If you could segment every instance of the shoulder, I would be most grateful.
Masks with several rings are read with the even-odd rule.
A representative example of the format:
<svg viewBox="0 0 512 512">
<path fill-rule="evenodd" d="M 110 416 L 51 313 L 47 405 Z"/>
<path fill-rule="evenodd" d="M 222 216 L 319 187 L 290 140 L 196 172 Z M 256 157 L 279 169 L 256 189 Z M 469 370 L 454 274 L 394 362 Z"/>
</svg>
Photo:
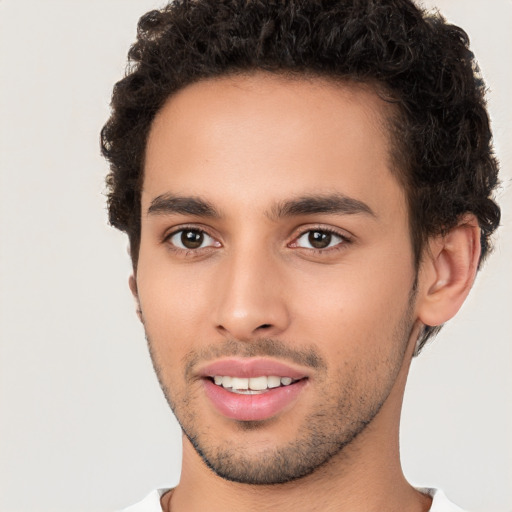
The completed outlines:
<svg viewBox="0 0 512 512">
<path fill-rule="evenodd" d="M 162 512 L 160 501 L 162 495 L 172 489 L 169 488 L 164 488 L 160 489 L 156 489 L 149 494 L 141 501 L 120 511 L 121 512 Z"/>
</svg>

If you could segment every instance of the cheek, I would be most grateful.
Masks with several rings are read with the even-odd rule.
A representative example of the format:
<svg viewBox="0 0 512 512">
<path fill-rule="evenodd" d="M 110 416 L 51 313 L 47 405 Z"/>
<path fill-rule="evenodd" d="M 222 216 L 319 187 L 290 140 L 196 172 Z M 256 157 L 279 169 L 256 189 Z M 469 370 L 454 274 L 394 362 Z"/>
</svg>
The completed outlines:
<svg viewBox="0 0 512 512">
<path fill-rule="evenodd" d="M 148 264 L 142 263 L 139 267 L 137 276 L 139 300 L 144 319 L 144 323 L 147 334 L 155 348 L 166 345 L 166 350 L 176 351 L 185 346 L 189 351 L 205 336 L 205 332 L 201 332 L 202 324 L 207 314 L 207 308 L 210 301 L 209 280 L 205 278 L 198 272 L 165 265 Z"/>
<path fill-rule="evenodd" d="M 349 358 L 358 357 L 375 348 L 392 350 L 395 340 L 396 330 L 408 308 L 414 275 L 412 266 L 404 257 L 396 264 L 396 258 L 385 258 L 383 251 L 376 257 L 360 258 L 357 262 L 323 269 L 321 276 L 318 273 L 307 275 L 297 282 L 293 294 L 297 301 L 295 305 L 294 317 L 299 320 L 298 330 L 315 340 L 319 344 L 323 344 L 330 353 Z"/>
</svg>

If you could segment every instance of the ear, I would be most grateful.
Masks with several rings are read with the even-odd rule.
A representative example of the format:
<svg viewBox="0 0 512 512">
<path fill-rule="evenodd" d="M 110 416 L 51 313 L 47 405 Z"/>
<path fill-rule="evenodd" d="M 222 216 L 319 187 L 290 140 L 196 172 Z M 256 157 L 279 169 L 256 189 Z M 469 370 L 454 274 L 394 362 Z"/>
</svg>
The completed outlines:
<svg viewBox="0 0 512 512">
<path fill-rule="evenodd" d="M 144 323 L 138 295 L 137 283 L 134 274 L 132 274 L 129 278 L 129 287 L 136 302 L 136 313 L 139 319 L 142 323 Z"/>
<path fill-rule="evenodd" d="M 441 325 L 453 317 L 461 307 L 471 288 L 475 278 L 479 261 L 481 248 L 480 243 L 480 231 L 476 217 L 472 215 L 465 215 L 457 226 L 444 235 L 436 237 L 430 240 L 426 253 L 421 264 L 419 277 L 420 293 L 417 312 L 418 318 L 424 325 L 433 326 Z"/>
</svg>

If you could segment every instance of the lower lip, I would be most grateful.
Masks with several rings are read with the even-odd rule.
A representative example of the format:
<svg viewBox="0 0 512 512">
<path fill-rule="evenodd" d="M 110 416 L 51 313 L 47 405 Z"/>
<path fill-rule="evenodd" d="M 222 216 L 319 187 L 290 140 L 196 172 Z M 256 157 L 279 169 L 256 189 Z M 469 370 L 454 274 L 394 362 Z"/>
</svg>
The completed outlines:
<svg viewBox="0 0 512 512">
<path fill-rule="evenodd" d="M 231 419 L 242 421 L 260 421 L 268 419 L 278 414 L 287 409 L 290 404 L 296 400 L 306 383 L 306 378 L 289 385 L 270 389 L 264 393 L 249 395 L 239 394 L 228 391 L 221 386 L 216 385 L 210 379 L 203 379 L 206 394 L 216 409 L 224 416 Z"/>
</svg>

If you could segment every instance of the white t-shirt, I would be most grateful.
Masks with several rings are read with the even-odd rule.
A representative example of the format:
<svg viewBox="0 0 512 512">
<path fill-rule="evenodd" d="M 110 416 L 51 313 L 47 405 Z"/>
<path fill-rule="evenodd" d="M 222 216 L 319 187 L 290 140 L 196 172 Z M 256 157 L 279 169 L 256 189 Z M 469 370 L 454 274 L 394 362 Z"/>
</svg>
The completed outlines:
<svg viewBox="0 0 512 512">
<path fill-rule="evenodd" d="M 430 496 L 433 498 L 432 505 L 429 512 L 464 512 L 462 509 L 450 502 L 442 491 L 430 488 L 418 488 L 421 492 Z M 144 500 L 123 510 L 122 512 L 163 512 L 159 501 L 162 495 L 170 489 L 157 489 L 149 494 Z"/>
</svg>

